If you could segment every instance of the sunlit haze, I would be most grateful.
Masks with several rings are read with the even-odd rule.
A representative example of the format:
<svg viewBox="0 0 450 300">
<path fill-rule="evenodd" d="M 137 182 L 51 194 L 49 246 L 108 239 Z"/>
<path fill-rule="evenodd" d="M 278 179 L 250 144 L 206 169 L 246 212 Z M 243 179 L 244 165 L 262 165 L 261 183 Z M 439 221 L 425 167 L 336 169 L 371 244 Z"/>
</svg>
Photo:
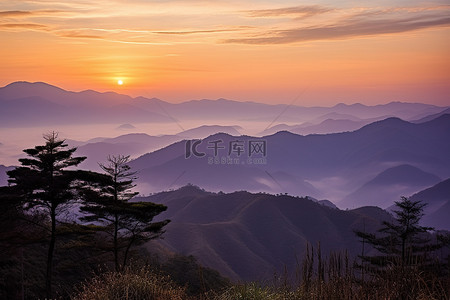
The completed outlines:
<svg viewBox="0 0 450 300">
<path fill-rule="evenodd" d="M 450 7 L 447 1 L 329 1 L 301 2 L 288 0 L 276 1 L 198 1 L 194 0 L 134 1 L 21 1 L 0 1 L 0 54 L 1 60 L 0 87 L 19 80 L 47 82 L 67 90 L 78 91 L 89 89 L 122 93 L 134 96 L 157 97 L 173 103 L 204 98 L 212 99 L 225 98 L 242 101 L 255 101 L 269 103 L 290 103 L 300 95 L 298 105 L 332 105 L 339 102 L 373 104 L 395 101 L 418 102 L 445 105 L 449 103 L 450 83 Z"/>
</svg>

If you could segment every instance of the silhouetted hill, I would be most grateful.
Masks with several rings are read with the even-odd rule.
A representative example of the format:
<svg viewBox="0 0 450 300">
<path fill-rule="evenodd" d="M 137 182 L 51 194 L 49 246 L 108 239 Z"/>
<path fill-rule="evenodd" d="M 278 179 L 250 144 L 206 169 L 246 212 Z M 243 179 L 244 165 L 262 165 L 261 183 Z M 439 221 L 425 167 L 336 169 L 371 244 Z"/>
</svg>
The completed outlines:
<svg viewBox="0 0 450 300">
<path fill-rule="evenodd" d="M 422 224 L 426 226 L 431 226 L 437 229 L 443 229 L 450 230 L 450 178 L 449 178 L 431 187 L 417 193 L 411 196 L 411 200 L 416 201 L 421 201 L 426 204 L 424 211 L 425 214 L 422 220 L 423 222 Z"/>
<path fill-rule="evenodd" d="M 136 130 L 136 127 L 134 125 L 130 124 L 123 124 L 119 126 L 115 129 L 122 130 Z"/>
<path fill-rule="evenodd" d="M 102 138 L 86 143 L 82 143 L 74 141 L 67 141 L 72 146 L 78 146 L 77 153 L 79 155 L 88 157 L 78 167 L 96 171 L 101 171 L 97 163 L 105 163 L 108 155 L 129 155 L 132 157 L 137 157 L 143 154 L 160 148 L 168 145 L 181 139 L 182 138 L 174 135 L 160 136 L 151 136 L 144 133 L 133 133 L 111 138 Z"/>
<path fill-rule="evenodd" d="M 327 120 L 342 120 L 356 121 L 360 121 L 364 120 L 356 116 L 349 114 L 335 112 L 331 112 L 326 114 L 325 114 L 314 119 L 318 122 L 318 123 Z"/>
<path fill-rule="evenodd" d="M 280 131 L 290 131 L 290 132 L 302 135 L 315 134 L 321 134 L 336 133 L 356 130 L 370 123 L 388 118 L 393 116 L 379 116 L 366 119 L 362 119 L 349 114 L 343 114 L 335 112 L 331 112 L 310 120 L 301 124 L 294 125 L 280 124 L 276 125 L 265 130 L 260 135 L 270 135 Z"/>
<path fill-rule="evenodd" d="M 435 110 L 432 105 L 417 103 L 407 103 L 395 101 L 385 104 L 381 104 L 373 106 L 368 106 L 358 103 L 349 105 L 341 103 L 333 107 L 336 112 L 353 115 L 363 119 L 376 117 L 383 116 L 395 116 L 407 120 L 414 120 L 417 115 L 417 112 L 428 114 L 439 112 Z"/>
<path fill-rule="evenodd" d="M 7 85 L 0 89 L 0 100 L 6 100 L 17 99 L 31 97 L 40 96 L 44 98 L 48 98 L 62 96 L 66 93 L 66 91 L 58 87 L 42 82 L 36 82 L 32 83 L 24 81 L 18 81 Z"/>
<path fill-rule="evenodd" d="M 281 124 L 277 125 L 265 130 L 260 134 L 265 135 L 270 135 L 280 131 L 289 131 L 289 132 L 301 135 L 316 134 L 322 134 L 343 132 L 356 130 L 370 122 L 361 120 L 357 121 L 344 119 L 327 119 L 322 121 L 318 124 L 313 124 L 309 122 L 299 125 L 294 125 L 290 126 L 285 124 Z"/>
<path fill-rule="evenodd" d="M 392 184 L 411 184 L 415 185 L 420 184 L 428 184 L 425 182 L 431 182 L 440 181 L 439 177 L 421 170 L 420 169 L 410 165 L 402 165 L 393 167 L 386 170 L 375 177 L 370 183 L 377 185 Z"/>
<path fill-rule="evenodd" d="M 225 120 L 232 124 L 242 120 L 265 121 L 269 124 L 273 122 L 293 122 L 298 123 L 311 122 L 315 124 L 318 120 L 323 121 L 324 115 L 328 119 L 338 116 L 348 116 L 348 120 L 378 118 L 388 115 L 396 116 L 405 119 L 409 119 L 420 114 L 428 115 L 441 112 L 443 108 L 426 104 L 394 102 L 382 105 L 370 106 L 359 104 L 346 105 L 340 104 L 333 107 L 306 107 L 280 104 L 272 105 L 253 102 L 242 102 L 223 99 L 211 100 L 205 99 L 173 104 L 154 98 L 139 97 L 135 98 L 111 92 L 102 93 L 91 90 L 79 92 L 72 92 L 44 83 L 14 82 L 0 89 L 0 111 L 9 110 L 10 106 L 14 106 L 12 100 L 37 97 L 49 102 L 66 107 L 64 111 L 57 111 L 52 107 L 40 118 L 34 120 L 33 125 L 72 124 L 78 122 L 103 123 L 113 123 L 172 122 L 176 120 L 195 120 L 210 121 Z M 8 127 L 29 125 L 23 117 L 12 119 L 0 119 L 0 125 Z M 21 106 L 21 110 L 30 115 L 33 111 L 26 106 Z"/>
<path fill-rule="evenodd" d="M 447 108 L 442 111 L 438 113 L 435 113 L 430 115 L 426 115 L 426 116 L 416 120 L 412 121 L 414 123 L 421 123 L 430 121 L 439 117 L 445 114 L 450 114 L 450 108 Z"/>
<path fill-rule="evenodd" d="M 166 116 L 155 112 L 143 110 L 142 108 L 133 105 L 133 98 L 111 92 L 103 93 L 96 92 L 91 90 L 79 92 L 70 92 L 48 84 L 40 82 L 35 83 L 23 82 L 17 82 L 8 85 L 0 89 L 0 125 L 5 127 L 54 125 L 77 124 L 81 122 L 94 123 L 101 123 L 154 122 L 172 122 L 173 120 Z"/>
<path fill-rule="evenodd" d="M 202 126 L 183 131 L 177 134 L 179 136 L 193 139 L 204 138 L 217 133 L 225 133 L 231 135 L 238 136 L 242 134 L 237 130 L 241 127 L 237 126 L 229 126 L 209 125 L 204 125 Z"/>
<path fill-rule="evenodd" d="M 291 132 L 304 135 L 311 134 L 322 134 L 343 132 L 356 130 L 370 122 L 362 120 L 357 121 L 342 119 L 327 119 L 316 125 L 312 125 L 305 127 L 297 127 L 290 129 Z"/>
<path fill-rule="evenodd" d="M 409 195 L 423 188 L 439 182 L 440 178 L 432 174 L 423 171 L 416 167 L 409 165 L 401 165 L 387 169 L 382 172 L 354 192 L 345 197 L 339 204 L 340 207 L 355 207 L 371 205 L 378 206 L 384 208 L 391 206 L 394 201 L 400 200 L 400 197 Z"/>
<path fill-rule="evenodd" d="M 130 155 L 135 158 L 149 152 L 151 152 L 167 146 L 184 138 L 195 139 L 213 134 L 222 131 L 227 131 L 239 134 L 234 126 L 203 126 L 184 131 L 176 135 L 169 135 L 153 136 L 143 133 L 131 133 L 112 138 L 98 138 L 92 139 L 87 142 L 76 141 L 72 140 L 66 140 L 70 145 L 78 147 L 77 153 L 88 157 L 85 161 L 79 165 L 79 167 L 99 171 L 98 162 L 105 162 L 107 155 Z"/>
<path fill-rule="evenodd" d="M 285 266 L 291 271 L 305 252 L 307 243 L 316 247 L 319 242 L 324 253 L 349 249 L 351 256 L 360 252 L 360 245 L 352 230 L 361 229 L 364 223 L 367 230 L 376 230 L 381 222 L 390 218 L 387 213 L 375 208 L 365 210 L 345 211 L 326 207 L 307 199 L 283 195 L 279 196 L 258 193 L 254 194 L 243 191 L 226 194 L 213 194 L 192 186 L 187 186 L 174 191 L 166 192 L 139 199 L 165 204 L 169 209 L 159 217 L 172 219 L 162 240 L 153 242 L 162 244 L 170 251 L 176 251 L 186 255 L 194 255 L 203 265 L 216 269 L 224 275 L 236 280 L 263 280 L 272 279 L 274 272 L 282 273 Z M 149 243 L 149 249 L 153 248 Z"/>
<path fill-rule="evenodd" d="M 335 204 L 328 200 L 318 200 L 310 196 L 305 196 L 307 197 L 303 197 L 305 198 L 312 201 L 328 207 L 331 208 L 337 209 L 337 206 Z"/>
</svg>

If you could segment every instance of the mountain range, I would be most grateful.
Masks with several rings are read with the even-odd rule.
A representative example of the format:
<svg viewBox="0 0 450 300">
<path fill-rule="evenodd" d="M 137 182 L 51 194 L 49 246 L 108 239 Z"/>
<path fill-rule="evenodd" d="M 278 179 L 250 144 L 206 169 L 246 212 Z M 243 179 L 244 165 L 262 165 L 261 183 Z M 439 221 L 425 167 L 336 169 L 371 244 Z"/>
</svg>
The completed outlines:
<svg viewBox="0 0 450 300">
<path fill-rule="evenodd" d="M 194 186 L 186 186 L 174 191 L 164 192 L 147 197 L 135 199 L 141 201 L 149 201 L 166 205 L 169 209 L 158 217 L 171 219 L 163 239 L 148 243 L 147 247 L 151 252 L 161 248 L 186 255 L 194 255 L 204 265 L 217 270 L 223 275 L 235 280 L 245 281 L 254 280 L 271 280 L 276 273 L 280 275 L 283 271 L 294 272 L 296 267 L 304 256 L 308 244 L 316 249 L 319 243 L 324 256 L 328 256 L 332 251 L 336 253 L 348 250 L 351 257 L 355 257 L 361 250 L 361 245 L 352 230 L 365 227 L 369 231 L 375 231 L 383 220 L 390 220 L 390 214 L 376 207 L 367 207 L 346 211 L 328 207 L 305 198 L 282 195 L 278 196 L 260 193 L 238 192 L 228 193 L 211 193 Z"/>
<path fill-rule="evenodd" d="M 89 140 L 85 142 L 72 140 L 67 140 L 68 145 L 77 147 L 77 154 L 88 158 L 78 167 L 95 171 L 100 171 L 98 164 L 105 162 L 107 155 L 129 155 L 134 158 L 167 146 L 175 142 L 185 139 L 194 139 L 205 138 L 215 133 L 220 132 L 239 135 L 239 126 L 203 126 L 179 132 L 173 135 L 152 136 L 144 133 L 134 133 L 126 134 L 113 138 L 97 138 Z"/>
<path fill-rule="evenodd" d="M 409 196 L 421 189 L 429 187 L 441 181 L 441 179 L 435 175 L 424 171 L 411 165 L 403 164 L 388 169 L 375 176 L 376 177 L 366 183 L 355 191 L 348 195 L 341 201 L 338 203 L 343 207 L 354 207 L 356 203 L 359 206 L 372 205 L 376 205 L 380 207 L 386 208 L 391 205 L 393 200 L 399 200 L 401 196 Z"/>
<path fill-rule="evenodd" d="M 101 93 L 90 90 L 79 92 L 72 92 L 44 83 L 15 82 L 0 89 L 0 125 L 10 127 L 20 127 L 50 125 L 75 124 L 79 124 L 84 122 L 96 124 L 101 123 L 109 123 L 116 122 L 120 123 L 131 122 L 172 122 L 172 120 L 166 116 L 154 112 L 146 111 L 131 104 L 131 97 L 110 92 L 106 93 Z"/>
<path fill-rule="evenodd" d="M 276 122 L 293 122 L 297 124 L 308 122 L 315 125 L 327 119 L 336 120 L 352 120 L 361 124 L 367 124 L 371 120 L 394 116 L 407 120 L 417 120 L 432 114 L 437 114 L 446 108 L 426 104 L 394 102 L 382 105 L 370 106 L 359 104 L 338 104 L 332 107 L 306 107 L 294 105 L 272 105 L 253 102 L 241 102 L 223 99 L 213 100 L 194 100 L 176 104 L 163 101 L 156 98 L 132 97 L 111 92 L 102 93 L 91 90 L 72 92 L 41 82 L 14 82 L 0 89 L 0 127 L 18 127 L 88 123 L 96 124 L 107 123 L 115 123 L 119 125 L 125 123 L 162 123 L 195 120 L 210 121 L 224 120 L 232 122 L 241 121 L 261 121 L 269 124 Z M 356 129 L 357 124 L 347 124 L 345 128 Z M 325 130 L 323 124 L 320 130 Z"/>
<path fill-rule="evenodd" d="M 329 200 L 341 207 L 357 207 L 370 204 L 386 208 L 403 194 L 410 195 L 449 177 L 449 119 L 448 108 L 424 104 L 394 102 L 376 106 L 338 104 L 332 107 L 304 107 L 293 105 L 271 105 L 252 102 L 239 102 L 228 100 L 195 100 L 177 104 L 168 103 L 159 99 L 135 98 L 110 92 L 102 93 L 92 91 L 72 92 L 44 83 L 16 82 L 0 89 L 0 132 L 15 131 L 14 126 L 37 126 L 53 122 L 59 125 L 74 123 L 90 124 L 94 133 L 97 122 L 114 122 L 113 129 L 123 124 L 130 133 L 110 138 L 92 138 L 86 141 L 68 140 L 70 145 L 78 147 L 77 154 L 89 157 L 80 167 L 99 171 L 98 163 L 105 161 L 107 155 L 128 154 L 136 159 L 130 164 L 139 172 L 138 187 L 143 194 L 179 187 L 191 182 L 212 191 L 232 192 L 240 189 L 255 192 L 285 193 Z M 204 125 L 176 133 L 152 135 L 138 130 L 134 125 L 142 122 L 180 122 L 198 118 L 203 120 L 227 118 L 228 122 L 242 120 L 272 120 L 262 136 L 244 135 L 248 130 L 237 122 L 232 125 Z M 264 143 L 268 153 L 250 156 L 250 143 L 257 147 Z M 0 154 L 12 148 L 7 138 L 2 138 Z M 204 153 L 204 157 L 186 156 L 187 151 Z M 194 139 L 202 139 L 192 150 Z M 280 123 L 287 120 L 294 121 L 291 125 Z M 19 155 L 22 148 L 14 155 Z"/>
<path fill-rule="evenodd" d="M 285 193 L 331 200 L 340 207 L 357 207 L 369 204 L 387 208 L 404 193 L 411 194 L 431 185 L 438 183 L 441 178 L 450 178 L 450 141 L 447 136 L 450 131 L 450 115 L 446 114 L 428 122 L 417 124 L 404 121 L 397 118 L 390 118 L 372 123 L 352 132 L 332 134 L 303 136 L 284 131 L 264 137 L 236 136 L 221 133 L 210 136 L 200 141 L 196 148 L 197 152 L 205 154 L 201 157 L 192 155 L 186 159 L 187 150 L 192 147 L 189 141 L 181 141 L 133 160 L 130 165 L 139 173 L 139 185 L 143 193 L 155 192 L 179 187 L 191 183 L 212 191 L 232 192 L 238 190 L 246 190 L 256 192 Z M 262 142 L 266 144 L 267 152 L 265 156 L 249 157 L 249 146 L 251 142 Z M 230 148 L 238 142 L 243 150 L 240 156 Z M 366 195 L 370 195 L 370 202 L 365 199 Z M 214 156 L 216 143 L 218 155 Z"/>
<path fill-rule="evenodd" d="M 286 266 L 291 272 L 305 253 L 307 244 L 317 247 L 319 242 L 324 255 L 347 249 L 353 257 L 361 252 L 360 244 L 351 230 L 363 229 L 374 232 L 379 228 L 380 222 L 392 218 L 384 209 L 392 210 L 392 204 L 403 196 L 426 203 L 423 225 L 450 230 L 450 154 L 450 108 L 425 104 L 394 102 L 380 105 L 340 104 L 330 107 L 307 107 L 296 105 L 275 105 L 227 100 L 194 100 L 181 103 L 170 103 L 156 98 L 132 97 L 111 92 L 101 93 L 94 91 L 71 92 L 45 83 L 16 82 L 0 89 L 0 156 L 4 157 L 18 147 L 15 159 L 21 152 L 18 143 L 28 131 L 34 134 L 47 126 L 79 129 L 81 125 L 86 126 L 88 139 L 74 137 L 66 142 L 78 148 L 75 155 L 89 157 L 80 168 L 99 171 L 98 162 L 105 162 L 107 155 L 131 155 L 130 167 L 137 172 L 136 188 L 142 195 L 135 200 L 150 201 L 167 205 L 169 209 L 158 217 L 171 219 L 163 240 L 153 241 L 147 245 L 150 249 L 196 256 L 203 265 L 219 270 L 224 275 L 236 280 L 272 280 L 274 272 L 281 273 Z M 6 185 L 6 171 L 13 168 L 0 165 L 0 185 Z M 145 124 L 158 128 L 153 135 L 143 129 Z M 177 131 L 164 132 L 165 124 L 175 127 Z M 105 135 L 98 127 L 109 128 Z"/>
</svg>

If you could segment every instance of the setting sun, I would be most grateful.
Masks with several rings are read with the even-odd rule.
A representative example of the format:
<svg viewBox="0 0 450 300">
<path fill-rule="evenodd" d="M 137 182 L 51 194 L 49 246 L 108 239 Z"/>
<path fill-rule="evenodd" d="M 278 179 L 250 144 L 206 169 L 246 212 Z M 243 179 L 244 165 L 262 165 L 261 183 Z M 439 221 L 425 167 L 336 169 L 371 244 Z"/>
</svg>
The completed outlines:
<svg viewBox="0 0 450 300">
<path fill-rule="evenodd" d="M 123 81 L 122 80 L 118 80 L 117 83 L 119 85 L 123 85 Z"/>
</svg>

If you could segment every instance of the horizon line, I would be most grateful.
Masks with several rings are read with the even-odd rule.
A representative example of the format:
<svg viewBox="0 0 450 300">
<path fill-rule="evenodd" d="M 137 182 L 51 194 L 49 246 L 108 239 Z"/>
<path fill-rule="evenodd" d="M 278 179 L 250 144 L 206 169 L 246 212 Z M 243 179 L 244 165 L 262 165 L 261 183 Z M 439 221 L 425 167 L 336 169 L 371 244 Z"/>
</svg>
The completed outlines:
<svg viewBox="0 0 450 300">
<path fill-rule="evenodd" d="M 138 98 L 142 98 L 150 100 L 155 99 L 166 103 L 175 105 L 187 103 L 191 102 L 210 101 L 225 101 L 241 103 L 258 104 L 262 105 L 275 106 L 293 106 L 309 108 L 320 107 L 330 108 L 341 105 L 349 106 L 360 105 L 368 107 L 373 107 L 383 105 L 396 104 L 394 103 L 405 104 L 419 104 L 428 105 L 436 107 L 450 107 L 450 105 L 443 105 L 431 104 L 423 102 L 393 101 L 377 103 L 378 104 L 366 104 L 359 102 L 346 103 L 341 101 L 329 106 L 325 105 L 294 105 L 287 103 L 272 103 L 260 102 L 252 100 L 248 100 L 242 101 L 233 99 L 229 99 L 221 97 L 214 99 L 205 98 L 199 99 L 194 99 L 184 100 L 180 102 L 173 102 L 166 100 L 161 99 L 157 97 L 149 97 L 141 95 L 137 96 L 131 96 L 131 95 L 111 90 L 101 91 L 90 88 L 76 91 L 77 90 L 72 90 L 66 89 L 60 86 L 43 81 L 38 81 L 17 80 L 8 83 L 0 87 L 0 90 L 12 85 L 17 84 L 43 84 L 54 88 L 59 89 L 65 92 L 73 93 L 94 92 L 100 94 L 115 94 L 121 96 L 125 96 L 130 98 L 134 100 Z"/>
</svg>

